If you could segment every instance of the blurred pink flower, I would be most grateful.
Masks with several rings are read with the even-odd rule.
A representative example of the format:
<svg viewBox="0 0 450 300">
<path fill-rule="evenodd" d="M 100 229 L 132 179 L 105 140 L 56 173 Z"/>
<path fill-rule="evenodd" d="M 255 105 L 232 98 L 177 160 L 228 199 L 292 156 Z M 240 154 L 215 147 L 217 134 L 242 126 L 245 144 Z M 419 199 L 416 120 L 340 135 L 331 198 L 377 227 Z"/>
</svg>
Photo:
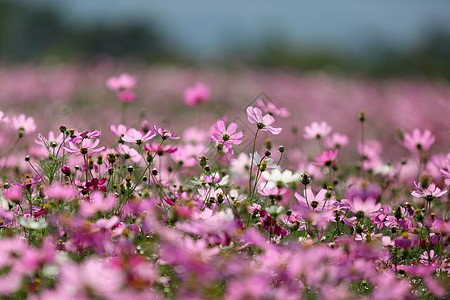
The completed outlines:
<svg viewBox="0 0 450 300">
<path fill-rule="evenodd" d="M 394 239 L 394 243 L 395 247 L 404 248 L 408 248 L 416 246 L 418 243 L 418 237 L 414 234 L 404 231 L 402 234 Z"/>
<path fill-rule="evenodd" d="M 319 139 L 329 135 L 332 130 L 331 126 L 330 126 L 324 121 L 323 121 L 319 123 L 318 122 L 314 122 L 310 125 L 304 128 L 305 132 L 303 136 L 307 139 L 312 139 L 316 138 Z"/>
<path fill-rule="evenodd" d="M 288 109 L 284 107 L 277 107 L 274 103 L 269 101 L 266 103 L 261 99 L 256 100 L 256 105 L 263 111 L 270 114 L 281 117 L 289 117 L 290 113 Z"/>
<path fill-rule="evenodd" d="M 12 125 L 16 130 L 21 131 L 25 134 L 33 133 L 36 129 L 37 128 L 33 118 L 31 117 L 27 117 L 23 114 L 18 115 L 20 116 L 13 116 L 12 121 Z"/>
<path fill-rule="evenodd" d="M 325 143 L 328 148 L 332 149 L 344 147 L 348 145 L 349 141 L 348 136 L 344 134 L 337 133 L 333 133 L 331 136 L 327 136 L 325 140 Z"/>
<path fill-rule="evenodd" d="M 80 200 L 79 204 L 80 206 L 80 214 L 85 217 L 91 217 L 100 212 L 103 213 L 111 211 L 114 207 L 117 201 L 117 199 L 112 195 L 108 195 L 104 197 L 102 192 L 98 191 L 94 191 L 91 195 L 89 199 Z"/>
<path fill-rule="evenodd" d="M 123 73 L 117 77 L 110 77 L 106 82 L 107 87 L 113 91 L 120 92 L 118 91 L 129 90 L 135 88 L 137 81 L 136 77 L 130 75 L 126 73 Z"/>
<path fill-rule="evenodd" d="M 184 101 L 186 105 L 194 107 L 203 102 L 207 102 L 210 98 L 210 91 L 209 87 L 202 83 L 196 83 L 194 86 L 186 88 L 184 92 Z"/>
<path fill-rule="evenodd" d="M 445 176 L 445 183 L 446 185 L 450 185 L 450 164 L 444 169 L 445 168 L 441 169 L 440 168 L 440 172 Z"/>
<path fill-rule="evenodd" d="M 435 141 L 435 137 L 428 129 L 422 132 L 419 129 L 415 128 L 412 133 L 407 133 L 404 135 L 404 139 L 403 144 L 406 148 L 413 152 L 417 152 L 422 150 L 426 151 L 429 150 Z"/>
<path fill-rule="evenodd" d="M 21 201 L 23 197 L 23 193 L 21 188 L 17 187 L 9 187 L 11 188 L 4 189 L 2 192 L 2 196 L 9 200 L 13 202 L 19 202 Z"/>
<path fill-rule="evenodd" d="M 120 101 L 124 103 L 128 103 L 133 102 L 136 98 L 137 97 L 136 93 L 129 91 L 125 90 L 125 91 L 118 92 L 117 95 Z"/>
<path fill-rule="evenodd" d="M 353 200 L 349 200 L 345 199 L 342 202 L 346 205 L 349 210 L 359 217 L 370 217 L 376 214 L 380 209 L 381 208 L 381 204 L 377 204 L 377 200 L 370 198 L 363 200 L 359 198 L 354 198 Z"/>
</svg>

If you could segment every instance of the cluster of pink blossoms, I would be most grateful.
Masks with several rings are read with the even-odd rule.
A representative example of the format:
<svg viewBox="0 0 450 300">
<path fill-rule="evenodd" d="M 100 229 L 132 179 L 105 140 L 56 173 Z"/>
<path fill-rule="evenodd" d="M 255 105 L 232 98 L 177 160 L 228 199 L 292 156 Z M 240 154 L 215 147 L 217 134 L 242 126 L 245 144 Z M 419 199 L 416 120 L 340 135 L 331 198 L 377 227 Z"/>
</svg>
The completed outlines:
<svg viewBox="0 0 450 300">
<path fill-rule="evenodd" d="M 119 100 L 124 103 L 129 103 L 135 101 L 137 95 L 133 90 L 136 86 L 137 81 L 136 77 L 133 76 L 126 73 L 122 73 L 122 74 L 116 77 L 111 77 L 106 81 L 106 85 L 108 88 L 116 93 Z"/>
<path fill-rule="evenodd" d="M 1 130 L 19 135 L 18 142 L 11 151 L 2 152 L 0 203 L 0 297 L 36 299 L 355 299 L 391 299 L 444 298 L 450 295 L 446 284 L 450 277 L 450 224 L 448 217 L 450 174 L 450 153 L 434 153 L 430 147 L 440 140 L 428 130 L 403 134 L 398 145 L 388 145 L 406 153 L 404 158 L 391 157 L 382 148 L 387 145 L 371 137 L 371 132 L 361 132 L 359 137 L 350 136 L 361 143 L 351 143 L 347 135 L 337 132 L 325 121 L 307 124 L 300 138 L 295 129 L 288 133 L 287 120 L 279 120 L 295 112 L 258 99 L 255 106 L 247 107 L 245 124 L 223 118 L 200 127 L 178 128 L 169 124 L 151 126 L 148 121 L 127 125 L 111 125 L 112 141 L 98 129 L 82 131 L 61 126 L 58 133 L 39 134 L 34 139 L 29 136 L 37 128 L 32 118 L 21 115 L 9 118 L 0 112 Z M 108 87 L 117 92 L 131 92 L 137 80 L 127 74 L 107 80 Z M 187 95 L 189 105 L 196 105 L 210 97 L 208 90 L 197 87 Z M 298 137 L 303 140 L 283 146 Z"/>
</svg>

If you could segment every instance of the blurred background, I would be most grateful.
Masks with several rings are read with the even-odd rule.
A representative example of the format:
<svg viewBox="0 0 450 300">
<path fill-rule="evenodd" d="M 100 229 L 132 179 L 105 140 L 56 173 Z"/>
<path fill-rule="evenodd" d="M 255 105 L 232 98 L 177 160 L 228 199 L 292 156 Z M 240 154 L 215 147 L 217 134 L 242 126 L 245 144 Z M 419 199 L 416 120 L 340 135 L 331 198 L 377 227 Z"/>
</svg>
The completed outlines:
<svg viewBox="0 0 450 300">
<path fill-rule="evenodd" d="M 181 1 L 111 0 L 13 0 L 1 0 L 0 5 L 0 38 L 1 60 L 3 64 L 14 64 L 26 62 L 81 62 L 90 63 L 103 59 L 126 59 L 144 64 L 161 63 L 171 63 L 193 65 L 208 63 L 229 67 L 238 64 L 276 68 L 298 69 L 302 71 L 324 69 L 345 74 L 366 74 L 370 76 L 410 76 L 430 78 L 450 78 L 450 1 L 434 1 L 430 3 L 418 0 L 380 1 L 363 1 L 351 0 L 310 3 L 288 0 L 276 5 L 271 1 L 234 0 L 217 2 L 206 0 Z"/>
<path fill-rule="evenodd" d="M 291 110 L 291 116 L 278 122 L 295 136 L 286 142 L 301 143 L 303 127 L 312 122 L 326 120 L 335 130 L 351 136 L 358 135 L 357 114 L 364 108 L 368 116 L 368 136 L 385 139 L 388 144 L 396 140 L 395 130 L 410 131 L 416 127 L 432 129 L 441 147 L 449 147 L 448 116 L 450 112 L 450 1 L 440 0 L 429 2 L 420 0 L 374 1 L 351 0 L 310 2 L 287 0 L 281 4 L 266 0 L 231 0 L 218 2 L 207 0 L 176 1 L 120 0 L 0 0 L 0 101 L 3 111 L 29 114 L 35 117 L 41 132 L 64 125 L 82 129 L 98 128 L 108 132 L 109 124 L 120 124 L 121 103 L 105 85 L 105 79 L 126 72 L 138 77 L 137 100 L 129 105 L 127 126 L 139 126 L 140 121 L 147 119 L 153 124 L 183 128 L 191 124 L 208 128 L 220 117 L 239 118 L 246 127 L 245 108 L 263 91 L 270 100 Z M 201 81 L 211 88 L 211 101 L 194 108 L 183 104 L 183 90 Z"/>
</svg>

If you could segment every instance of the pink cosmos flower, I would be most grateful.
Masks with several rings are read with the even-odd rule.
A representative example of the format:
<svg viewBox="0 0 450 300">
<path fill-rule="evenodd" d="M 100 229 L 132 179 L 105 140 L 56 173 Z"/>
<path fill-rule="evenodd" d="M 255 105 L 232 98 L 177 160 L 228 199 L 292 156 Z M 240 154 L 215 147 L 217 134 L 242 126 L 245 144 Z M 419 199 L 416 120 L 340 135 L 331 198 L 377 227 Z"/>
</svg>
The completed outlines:
<svg viewBox="0 0 450 300">
<path fill-rule="evenodd" d="M 420 182 L 418 183 L 414 182 L 414 184 L 416 188 L 416 190 L 411 192 L 411 195 L 418 198 L 424 198 L 429 201 L 433 200 L 434 198 L 438 198 L 446 194 L 447 193 L 447 189 L 442 190 L 439 188 L 433 183 L 431 184 L 425 189 L 422 187 Z"/>
<path fill-rule="evenodd" d="M 129 159 L 136 163 L 140 161 L 141 160 L 141 156 L 139 154 L 135 149 L 131 148 L 126 145 L 122 144 L 119 144 L 117 148 L 118 148 L 118 152 L 124 157 L 124 160 Z"/>
<path fill-rule="evenodd" d="M 331 126 L 330 126 L 324 121 L 323 121 L 319 123 L 318 122 L 314 122 L 310 125 L 304 128 L 305 132 L 303 136 L 307 139 L 312 139 L 316 138 L 319 139 L 328 135 L 329 135 L 332 130 Z"/>
<path fill-rule="evenodd" d="M 17 187 L 9 187 L 11 188 L 4 189 L 2 192 L 3 197 L 13 202 L 20 202 L 23 198 L 23 193 L 21 188 Z"/>
<path fill-rule="evenodd" d="M 122 138 L 123 142 L 135 143 L 139 145 L 152 139 L 156 136 L 156 133 L 149 131 L 148 132 L 144 134 L 141 132 L 133 128 L 130 128 L 124 135 Z"/>
<path fill-rule="evenodd" d="M 227 129 L 223 120 L 219 120 L 212 128 L 212 132 L 211 141 L 216 143 L 216 146 L 220 144 L 224 146 L 224 150 L 231 150 L 232 153 L 232 146 L 241 144 L 243 140 L 239 140 L 243 137 L 242 131 L 236 132 L 238 126 L 233 122 L 231 122 Z"/>
<path fill-rule="evenodd" d="M 336 161 L 338 154 L 338 149 L 334 150 L 324 150 L 321 154 L 316 156 L 316 162 L 313 162 L 314 165 L 322 167 L 333 167 L 336 165 Z"/>
<path fill-rule="evenodd" d="M 130 103 L 134 101 L 137 97 L 136 93 L 129 91 L 125 90 L 125 91 L 118 92 L 117 95 L 120 101 L 124 103 Z"/>
<path fill-rule="evenodd" d="M 91 298 L 104 299 L 111 299 L 115 297 L 120 297 L 119 295 L 121 288 L 126 284 L 126 278 L 120 269 L 105 261 L 93 257 L 87 259 L 80 264 L 72 264 L 66 263 L 62 265 L 59 278 L 60 282 L 59 288 L 62 292 L 63 298 L 58 298 L 59 294 L 53 299 L 87 299 Z"/>
<path fill-rule="evenodd" d="M 315 211 L 315 210 L 319 211 L 332 209 L 331 208 L 332 204 L 335 202 L 335 198 L 333 194 L 331 198 L 327 199 L 326 198 L 327 191 L 326 189 L 322 189 L 318 192 L 316 196 L 314 196 L 314 194 L 311 189 L 307 188 L 305 192 L 304 190 L 304 196 L 306 197 L 301 196 L 299 193 L 295 193 L 295 197 L 301 205 Z"/>
<path fill-rule="evenodd" d="M 113 195 L 108 195 L 104 197 L 101 191 L 95 191 L 91 194 L 90 199 L 81 200 L 79 203 L 80 207 L 80 214 L 85 217 L 91 217 L 98 213 L 103 213 L 108 212 L 112 210 L 116 204 L 117 200 Z"/>
<path fill-rule="evenodd" d="M 153 128 L 154 132 L 158 134 L 162 137 L 163 140 L 166 140 L 167 138 L 171 139 L 176 140 L 180 138 L 179 136 L 176 136 L 176 134 L 171 132 L 170 131 L 163 128 L 159 128 L 155 125 Z"/>
<path fill-rule="evenodd" d="M 325 143 L 328 148 L 332 149 L 344 147 L 348 145 L 349 141 L 347 135 L 338 133 L 334 133 L 330 136 L 327 136 L 325 140 Z"/>
<path fill-rule="evenodd" d="M 11 182 L 11 185 L 15 187 L 30 187 L 42 181 L 42 177 L 41 179 L 37 173 L 33 179 L 31 179 L 31 177 L 29 175 L 24 177 L 21 182 Z"/>
<path fill-rule="evenodd" d="M 130 90 L 134 88 L 135 88 L 137 81 L 136 77 L 130 75 L 126 73 L 123 73 L 117 77 L 113 77 L 109 78 L 106 82 L 107 87 L 113 91 L 117 91 L 115 92 L 126 90 Z"/>
<path fill-rule="evenodd" d="M 56 183 L 51 186 L 46 186 L 44 189 L 44 193 L 48 199 L 52 199 L 54 200 L 66 202 L 74 200 L 77 196 L 77 192 L 75 188 L 73 186 Z"/>
<path fill-rule="evenodd" d="M 258 129 L 269 132 L 275 135 L 278 135 L 282 130 L 282 128 L 275 126 L 271 126 L 271 124 L 273 124 L 275 120 L 274 119 L 271 115 L 267 114 L 264 116 L 262 116 L 262 112 L 259 108 L 248 106 L 247 111 L 248 121 L 253 124 L 257 125 Z"/>
<path fill-rule="evenodd" d="M 160 156 L 161 156 L 166 153 L 172 153 L 178 150 L 177 149 L 176 147 L 161 145 L 163 144 L 152 144 L 148 143 L 143 146 L 143 150 L 158 154 Z"/>
<path fill-rule="evenodd" d="M 57 137 L 53 131 L 50 131 L 47 138 L 42 135 L 40 133 L 36 139 L 35 138 L 35 143 L 45 147 L 55 147 L 59 145 L 63 140 L 64 137 L 62 132 L 61 131 Z"/>
<path fill-rule="evenodd" d="M 209 87 L 202 83 L 196 83 L 194 86 L 186 88 L 184 92 L 184 100 L 185 104 L 189 106 L 194 107 L 203 102 L 207 102 L 210 98 L 210 91 Z"/>
<path fill-rule="evenodd" d="M 423 132 L 422 133 L 418 128 L 414 129 L 412 133 L 407 133 L 404 135 L 404 139 L 403 144 L 406 148 L 413 152 L 417 152 L 422 150 L 426 151 L 429 150 L 435 141 L 435 137 L 428 129 Z"/>
<path fill-rule="evenodd" d="M 274 103 L 269 101 L 266 103 L 261 99 L 256 100 L 256 105 L 263 111 L 270 114 L 281 117 L 289 117 L 290 113 L 288 109 L 284 107 L 277 107 Z"/>
<path fill-rule="evenodd" d="M 380 210 L 381 206 L 381 204 L 377 204 L 377 202 L 375 199 L 369 198 L 365 200 L 359 199 L 361 198 L 355 198 L 352 200 L 343 199 L 342 201 L 345 205 L 346 203 L 347 208 L 352 212 L 358 217 L 370 217 L 374 215 Z"/>
<path fill-rule="evenodd" d="M 104 146 L 96 148 L 101 140 L 97 139 L 93 140 L 89 139 L 84 139 L 79 143 L 75 143 L 71 141 L 69 141 L 69 147 L 64 147 L 64 148 L 67 152 L 72 153 L 76 155 L 89 155 L 94 153 L 98 153 L 104 150 L 105 148 Z"/>
<path fill-rule="evenodd" d="M 12 121 L 12 125 L 17 131 L 21 132 L 21 131 L 25 134 L 33 133 L 36 129 L 37 128 L 33 118 L 31 117 L 27 117 L 23 114 L 18 115 L 20 116 L 13 116 Z"/>
<path fill-rule="evenodd" d="M 197 163 L 197 153 L 204 149 L 201 145 L 200 147 L 189 145 L 189 144 L 184 146 L 177 151 L 174 152 L 170 154 L 171 158 L 179 165 L 185 167 L 191 167 L 196 165 Z"/>
<path fill-rule="evenodd" d="M 126 134 L 127 130 L 126 126 L 122 124 L 120 124 L 116 126 L 115 125 L 111 125 L 110 127 L 111 131 L 115 136 L 120 137 L 121 137 Z"/>
</svg>

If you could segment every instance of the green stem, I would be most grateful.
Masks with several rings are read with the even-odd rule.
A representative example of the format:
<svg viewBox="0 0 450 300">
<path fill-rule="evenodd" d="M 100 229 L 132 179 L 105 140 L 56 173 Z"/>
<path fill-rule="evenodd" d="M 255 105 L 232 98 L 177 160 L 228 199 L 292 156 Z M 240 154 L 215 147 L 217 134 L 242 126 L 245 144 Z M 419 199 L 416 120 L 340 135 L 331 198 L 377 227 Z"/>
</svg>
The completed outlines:
<svg viewBox="0 0 450 300">
<path fill-rule="evenodd" d="M 249 192 L 251 191 L 252 183 L 251 185 L 252 179 L 252 169 L 254 158 L 255 149 L 256 145 L 256 141 L 259 130 L 259 128 L 258 128 L 255 134 L 255 138 L 254 139 L 252 151 L 251 156 L 252 154 L 252 158 L 250 166 L 249 175 Z"/>
</svg>

